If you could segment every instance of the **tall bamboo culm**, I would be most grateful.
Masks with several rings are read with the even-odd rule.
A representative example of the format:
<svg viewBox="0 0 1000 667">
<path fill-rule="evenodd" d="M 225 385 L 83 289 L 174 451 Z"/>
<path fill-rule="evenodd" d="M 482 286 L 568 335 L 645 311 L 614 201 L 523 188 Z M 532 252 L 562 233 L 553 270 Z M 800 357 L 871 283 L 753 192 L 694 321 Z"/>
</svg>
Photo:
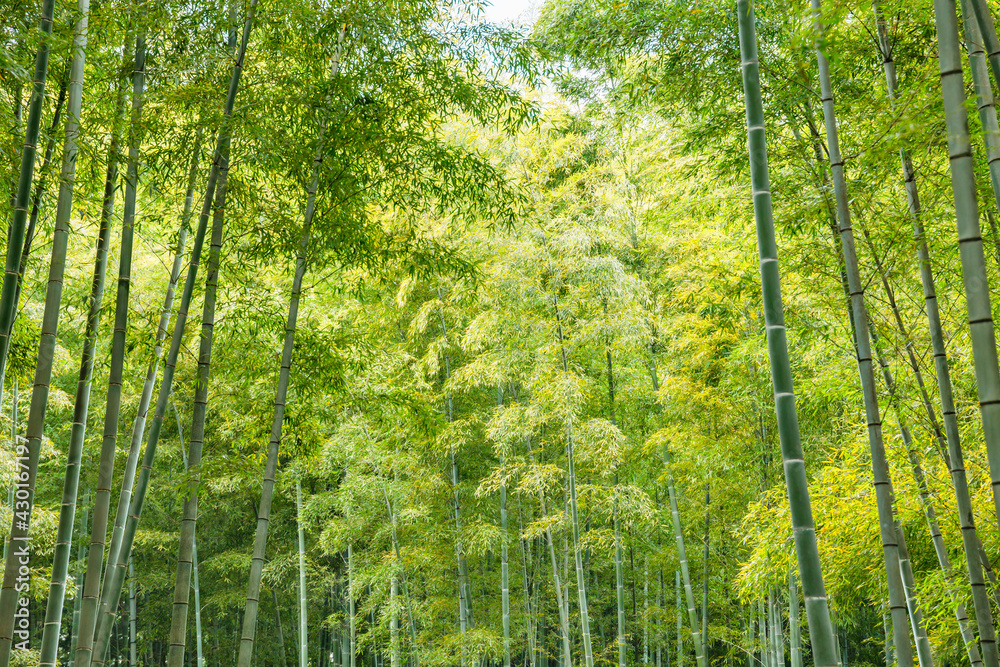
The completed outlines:
<svg viewBox="0 0 1000 667">
<path fill-rule="evenodd" d="M 818 667 L 834 667 L 837 663 L 836 648 L 819 557 L 798 423 L 787 344 L 771 199 L 765 130 L 754 15 L 750 0 L 738 0 L 737 7 L 743 83 L 748 131 L 748 147 L 763 296 L 763 307 L 778 429 L 798 567 L 804 594 L 814 664 Z"/>
<path fill-rule="evenodd" d="M 195 566 L 196 542 L 196 525 L 198 509 L 198 489 L 200 482 L 200 467 L 205 433 L 212 349 L 214 334 L 216 299 L 223 237 L 228 177 L 228 154 L 223 153 L 213 210 L 213 221 L 203 301 L 202 331 L 199 340 L 198 364 L 188 452 L 184 458 L 188 480 L 182 510 L 179 535 L 178 558 L 170 629 L 168 639 L 167 667 L 183 667 L 186 645 L 188 609 Z"/>
<path fill-rule="evenodd" d="M 971 148 L 955 0 L 934 0 L 942 94 L 944 102 L 952 187 L 956 214 L 956 223 L 977 389 L 993 492 L 995 519 L 1000 521 L 1000 373 L 978 210 L 973 158 Z M 993 47 L 997 37 L 992 21 L 982 0 L 971 0 L 989 54 L 995 77 L 1000 73 L 997 50 Z"/>
<path fill-rule="evenodd" d="M 204 238 L 222 163 L 222 155 L 227 155 L 231 134 L 231 119 L 247 45 L 258 0 L 250 0 L 247 11 L 240 48 L 234 64 L 212 167 L 209 177 L 182 296 L 161 383 L 156 409 L 147 440 L 147 444 L 132 500 L 130 504 L 116 560 L 109 562 L 101 597 L 98 629 L 94 640 L 93 651 L 81 665 L 79 649 L 77 667 L 87 667 L 91 664 L 103 664 L 124 579 L 125 570 L 140 519 L 161 429 L 170 397 L 174 373 L 197 275 Z"/>
<path fill-rule="evenodd" d="M 8 550 L 0 596 L 0 665 L 7 666 L 10 661 L 12 644 L 15 634 L 27 647 L 31 629 L 20 627 L 14 632 L 14 620 L 19 601 L 15 585 L 19 567 L 23 565 L 22 557 L 30 559 L 30 528 L 36 479 L 55 352 L 68 245 L 69 221 L 72 211 L 82 94 L 89 0 L 80 0 L 78 7 L 80 13 L 74 34 L 71 73 L 68 95 L 68 110 L 51 256 L 32 395 L 26 432 L 27 440 L 26 452 L 19 445 L 16 449 L 18 457 L 27 456 L 27 468 L 21 463 L 9 540 L 11 546 Z M 47 67 L 48 35 L 51 31 L 51 2 L 46 2 L 43 9 L 43 36 L 36 62 L 36 79 L 40 64 Z M 18 209 L 22 196 L 20 184 L 8 241 L 9 249 L 17 242 L 15 225 L 24 220 Z M 9 336 L 0 339 L 0 374 L 2 374 L 9 341 Z M 7 274 L 5 276 L 3 293 L 0 297 L 0 319 L 6 314 Z M 65 532 L 72 534 L 73 516 L 66 522 L 68 511 L 59 517 Z M 34 94 L 42 95 L 44 76 L 41 84 L 36 80 Z M 27 140 L 24 153 L 34 159 L 34 150 L 29 150 Z M 35 102 L 33 98 L 29 116 L 29 133 Z M 76 488 L 73 484 L 73 508 L 75 512 Z M 66 575 L 64 568 L 61 572 L 64 588 Z M 62 595 L 58 612 L 62 613 Z M 66 539 L 67 559 L 69 545 Z M 12 287 L 16 288 L 16 276 Z"/>
<path fill-rule="evenodd" d="M 899 667 L 911 667 L 913 662 L 910 644 L 905 595 L 899 569 L 898 545 L 893 516 L 894 498 L 884 446 L 881 419 L 874 375 L 868 325 L 869 321 L 855 246 L 843 160 L 840 152 L 836 117 L 828 62 L 820 43 L 825 31 L 822 21 L 820 0 L 811 0 L 818 41 L 816 51 L 827 143 L 845 271 L 849 290 L 854 326 L 858 368 L 863 395 L 881 537 L 892 619 L 894 639 Z"/>
<path fill-rule="evenodd" d="M 20 258 L 25 239 L 25 231 L 31 194 L 44 99 L 50 49 L 50 42 L 53 26 L 54 0 L 43 0 L 39 24 L 41 37 L 35 59 L 31 94 L 25 128 L 25 137 L 15 192 L 13 211 L 9 228 L 3 283 L 0 289 L 0 395 L 2 395 L 2 381 L 5 374 L 12 327 L 16 313 L 19 289 Z M 2 617 L 7 613 L 0 608 L 0 659 L 5 665 L 9 658 L 9 648 L 12 637 Z"/>
<path fill-rule="evenodd" d="M 267 542 L 279 451 L 282 439 L 282 430 L 293 355 L 294 340 L 303 281 L 307 266 L 307 257 L 320 175 L 325 156 L 327 119 L 320 121 L 318 146 L 314 158 L 311 179 L 308 187 L 303 225 L 296 257 L 294 274 L 285 329 L 280 368 L 273 409 L 271 431 L 261 491 L 241 633 L 237 667 L 249 667 L 252 659 L 259 606 L 261 583 Z M 342 24 L 331 67 L 331 79 L 335 80 L 340 71 L 341 53 L 347 26 Z"/>
</svg>

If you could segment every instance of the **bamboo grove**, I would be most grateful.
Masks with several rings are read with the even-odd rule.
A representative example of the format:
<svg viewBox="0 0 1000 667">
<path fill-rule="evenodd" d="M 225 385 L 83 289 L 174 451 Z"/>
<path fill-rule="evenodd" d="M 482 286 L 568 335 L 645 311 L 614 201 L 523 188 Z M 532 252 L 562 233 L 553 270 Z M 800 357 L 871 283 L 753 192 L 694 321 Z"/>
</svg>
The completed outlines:
<svg viewBox="0 0 1000 667">
<path fill-rule="evenodd" d="M 0 592 L 0 665 L 290 665 L 328 667 L 615 667 L 1000 666 L 1000 378 L 995 323 L 1000 274 L 1000 42 L 996 7 L 985 0 L 703 0 L 546 0 L 521 24 L 496 23 L 478 1 L 409 0 L 294 3 L 283 0 L 2 0 L 0 172 L 8 231 L 0 317 L 0 475 L 9 492 L 0 512 L 4 569 Z"/>
</svg>

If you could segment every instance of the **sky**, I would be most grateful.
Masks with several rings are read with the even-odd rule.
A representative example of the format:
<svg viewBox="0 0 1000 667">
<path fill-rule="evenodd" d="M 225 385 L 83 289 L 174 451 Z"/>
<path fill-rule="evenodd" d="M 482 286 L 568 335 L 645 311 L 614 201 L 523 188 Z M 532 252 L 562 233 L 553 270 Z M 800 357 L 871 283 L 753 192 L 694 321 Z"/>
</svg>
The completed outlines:
<svg viewBox="0 0 1000 667">
<path fill-rule="evenodd" d="M 487 6 L 486 11 L 486 20 L 493 22 L 504 22 L 512 20 L 518 21 L 527 10 L 534 10 L 542 4 L 540 0 L 492 0 L 492 5 Z M 532 12 L 529 12 L 522 18 L 530 20 Z"/>
</svg>

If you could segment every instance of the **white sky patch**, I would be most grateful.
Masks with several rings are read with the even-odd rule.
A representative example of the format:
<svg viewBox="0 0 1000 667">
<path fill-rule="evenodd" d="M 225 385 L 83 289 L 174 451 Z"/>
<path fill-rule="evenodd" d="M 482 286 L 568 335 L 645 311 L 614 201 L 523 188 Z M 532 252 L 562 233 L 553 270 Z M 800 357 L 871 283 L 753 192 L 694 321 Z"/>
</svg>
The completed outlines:
<svg viewBox="0 0 1000 667">
<path fill-rule="evenodd" d="M 492 0 L 492 3 L 486 5 L 485 20 L 496 23 L 504 23 L 513 21 L 515 23 L 529 25 L 533 23 L 542 4 L 542 0 Z"/>
</svg>

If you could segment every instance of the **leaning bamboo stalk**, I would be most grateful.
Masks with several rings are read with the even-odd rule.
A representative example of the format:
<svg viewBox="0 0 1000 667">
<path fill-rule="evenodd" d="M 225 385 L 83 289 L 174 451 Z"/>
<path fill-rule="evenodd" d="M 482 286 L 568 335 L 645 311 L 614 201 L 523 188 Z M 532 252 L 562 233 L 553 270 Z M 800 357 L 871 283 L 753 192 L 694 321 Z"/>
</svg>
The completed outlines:
<svg viewBox="0 0 1000 667">
<path fill-rule="evenodd" d="M 23 627 L 14 632 L 14 619 L 21 600 L 15 587 L 19 569 L 30 559 L 30 529 L 36 478 L 55 352 L 68 245 L 69 227 L 74 191 L 89 10 L 89 0 L 78 0 L 79 15 L 74 34 L 70 81 L 68 90 L 67 115 L 58 200 L 49 274 L 27 430 L 27 448 L 17 447 L 19 477 L 9 540 L 11 544 L 19 543 L 7 553 L 0 597 L 0 665 L 9 665 L 14 634 L 23 639 L 18 645 L 26 647 L 30 631 Z M 68 487 L 63 499 L 67 511 L 60 511 L 60 560 L 54 573 L 56 578 L 52 611 L 46 611 L 46 624 L 50 633 L 41 655 L 53 665 L 58 646 L 59 631 L 52 634 L 52 625 L 61 621 L 79 477 L 79 465 L 67 471 Z M 0 375 L 3 371 L 9 334 L 1 331 L 0 347 L 4 357 L 0 361 Z M 17 207 L 8 243 L 14 244 L 18 212 Z M 47 53 L 48 39 L 46 34 L 39 49 Z M 5 305 L 0 295 L 0 320 Z M 51 22 L 51 3 L 46 3 L 46 8 Z M 41 94 L 41 88 L 36 84 L 36 92 Z"/>
<path fill-rule="evenodd" d="M 890 402 L 896 413 L 903 442 L 917 487 L 938 561 L 944 575 L 948 591 L 951 596 L 960 632 L 972 665 L 981 665 L 983 661 L 976 646 L 974 634 L 969 626 L 966 609 L 957 592 L 954 571 L 938 523 L 935 510 L 930 500 L 930 495 L 925 476 L 912 440 L 912 436 L 901 408 L 898 389 L 888 363 L 879 347 L 877 334 L 872 326 L 873 349 L 887 388 Z M 924 633 L 923 641 L 927 642 L 926 631 L 922 622 L 914 614 L 911 605 L 919 612 L 914 585 L 907 583 L 907 577 L 913 578 L 911 566 L 901 562 L 900 570 L 904 585 L 911 624 L 918 649 L 918 660 L 923 660 L 926 665 L 930 658 L 929 645 L 922 647 L 921 640 L 916 634 L 917 629 Z M 982 635 L 988 639 L 989 627 Z M 920 649 L 926 651 L 922 658 L 919 653 Z M 898 531 L 901 541 L 904 536 Z"/>
<path fill-rule="evenodd" d="M 995 333 L 986 273 L 984 251 L 979 220 L 974 168 L 965 102 L 965 92 L 955 4 L 954 0 L 934 0 L 942 92 L 945 110 L 952 188 L 956 213 L 956 222 L 978 395 L 988 458 L 996 519 L 1000 522 L 1000 369 L 998 365 Z M 990 53 L 991 65 L 996 61 L 984 19 L 976 10 Z M 980 0 L 973 0 L 974 9 L 980 8 Z"/>
<path fill-rule="evenodd" d="M 902 667 L 911 667 L 912 663 L 904 593 L 899 571 L 897 535 L 893 527 L 893 509 L 894 503 L 891 480 L 883 442 L 881 418 L 876 390 L 869 336 L 867 310 L 855 246 L 846 181 L 840 149 L 829 67 L 825 54 L 817 43 L 816 51 L 822 97 L 827 144 L 833 181 L 841 245 L 853 316 L 858 368 L 861 382 L 872 462 L 873 482 L 876 494 L 884 561 L 887 578 L 898 664 Z M 817 34 L 820 38 L 825 32 L 821 18 L 820 0 L 811 0 Z"/>
<path fill-rule="evenodd" d="M 134 567 L 133 560 L 130 558 L 129 565 L 129 663 L 130 667 L 137 664 L 137 632 L 136 593 Z"/>
<path fill-rule="evenodd" d="M 990 604 L 983 576 L 983 562 L 980 557 L 980 544 L 974 521 L 966 474 L 951 380 L 939 311 L 935 283 L 922 218 L 922 213 L 915 175 L 909 153 L 904 148 L 900 154 L 910 214 L 912 218 L 925 305 L 941 402 L 948 453 L 947 459 L 956 499 L 967 567 L 971 583 L 977 624 L 982 630 L 980 636 L 983 660 L 988 667 L 995 667 L 998 659 Z M 894 101 L 896 92 L 895 66 L 884 19 L 875 3 L 876 17 L 889 97 Z M 977 61 L 982 57 L 975 54 L 974 23 L 969 15 L 967 3 L 963 3 L 970 46 L 970 61 L 975 76 Z M 877 254 L 876 261 L 894 312 L 898 327 L 902 327 L 902 321 Z M 996 124 L 995 110 L 980 96 L 980 114 L 985 114 L 984 127 L 988 127 L 990 114 Z M 932 411 L 927 414 L 935 422 Z M 957 38 L 957 25 L 954 29 Z"/>
<path fill-rule="evenodd" d="M 29 200 L 31 193 L 45 90 L 53 24 L 54 0 L 43 0 L 40 18 L 40 28 L 41 38 L 35 59 L 31 95 L 25 129 L 25 140 L 22 152 L 12 216 L 8 232 L 8 242 L 2 287 L 0 291 L 0 379 L 5 375 L 12 325 L 17 309 L 16 293 L 19 280 L 20 255 L 24 242 Z M 6 629 L 8 623 L 1 618 L 7 614 L 4 610 L 0 616 L 0 660 L 5 666 L 9 659 L 9 645 L 12 639 L 12 631 Z"/>
<path fill-rule="evenodd" d="M 976 98 L 978 113 L 981 122 L 983 139 L 986 149 L 986 157 L 995 204 L 1000 208 L 1000 131 L 984 45 L 983 37 L 970 0 L 961 0 L 960 5 L 969 64 Z M 994 232 L 995 249 L 1000 251 L 1000 246 L 996 245 L 999 240 Z M 991 227 L 995 229 L 995 223 L 990 212 L 989 217 Z"/>
<path fill-rule="evenodd" d="M 180 525 L 178 555 L 170 629 L 168 639 L 167 667 L 183 667 L 186 644 L 191 581 L 195 565 L 196 524 L 198 509 L 198 494 L 201 477 L 200 467 L 204 443 L 217 295 L 219 270 L 224 229 L 228 174 L 228 155 L 223 155 L 216 192 L 203 303 L 202 332 L 200 337 L 197 374 L 191 428 L 185 463 L 188 478 Z"/>
<path fill-rule="evenodd" d="M 56 664 L 66 584 L 68 576 L 82 457 L 94 367 L 94 358 L 104 292 L 108 252 L 110 215 L 102 215 L 100 220 L 89 307 L 74 404 L 74 413 L 63 488 L 63 495 L 53 560 L 52 576 L 46 608 L 40 655 L 40 665 L 52 665 Z M 82 39 L 83 45 L 74 44 L 81 54 L 79 67 L 83 68 L 82 55 L 86 43 L 87 13 L 83 11 L 78 26 L 78 40 Z M 138 90 L 139 100 L 138 106 L 141 113 L 142 66 L 137 63 L 134 85 Z M 70 115 L 74 114 L 73 103 L 78 100 L 70 99 Z M 138 124 L 137 112 L 133 110 L 133 123 Z M 83 76 L 73 73 L 72 82 Z M 73 68 L 77 67 L 78 61 L 74 57 Z M 117 156 L 111 156 L 111 163 L 115 162 Z M 75 122 L 76 118 L 71 118 L 69 122 Z M 134 205 L 134 187 L 132 193 Z"/>
<path fill-rule="evenodd" d="M 916 586 L 908 551 L 906 547 L 905 537 L 900 526 L 897 521 L 896 528 L 899 536 L 900 560 L 900 572 L 904 585 L 907 606 L 918 655 L 918 660 L 921 667 L 933 667 L 933 659 L 929 642 L 920 607 L 916 595 Z"/>
<path fill-rule="evenodd" d="M 307 266 L 307 259 L 320 174 L 325 156 L 326 138 L 326 118 L 320 122 L 318 147 L 314 157 L 311 178 L 307 191 L 306 204 L 302 230 L 296 257 L 295 270 L 289 303 L 277 386 L 275 392 L 271 430 L 261 492 L 242 627 L 237 667 L 249 667 L 252 659 L 259 605 L 260 591 L 278 460 L 294 346 L 294 340 L 303 281 Z M 346 26 L 342 25 L 340 30 L 331 70 L 331 78 L 336 78 L 339 73 L 341 52 Z"/>
<path fill-rule="evenodd" d="M 743 81 L 748 131 L 748 144 L 763 297 L 764 314 L 777 420 L 798 566 L 804 594 L 814 662 L 817 667 L 832 667 L 837 664 L 836 648 L 819 557 L 796 411 L 780 287 L 780 278 L 772 210 L 763 109 L 760 87 L 755 21 L 750 0 L 738 0 L 737 9 Z"/>
<path fill-rule="evenodd" d="M 172 309 L 172 304 L 182 265 L 185 245 L 191 213 L 201 135 L 199 130 L 189 172 L 189 177 L 184 210 L 171 270 L 155 337 L 153 357 L 149 363 L 134 422 L 108 555 L 108 563 L 116 563 L 127 516 L 144 428 L 155 380 Z M 91 538 L 82 590 L 80 644 L 70 653 L 74 660 L 89 660 L 97 617 L 108 516 L 106 509 L 100 521 L 97 516 L 91 530 Z M 110 217 L 114 191 L 112 186 L 105 194 L 105 214 Z"/>
<path fill-rule="evenodd" d="M 161 384 L 155 413 L 149 432 L 141 469 L 135 485 L 134 497 L 130 503 L 117 558 L 114 562 L 109 561 L 100 603 L 101 612 L 92 655 L 86 655 L 84 664 L 80 664 L 80 650 L 76 667 L 89 667 L 91 663 L 103 664 L 124 579 L 124 572 L 141 515 L 162 424 L 171 392 L 174 373 L 184 332 L 208 221 L 223 160 L 223 155 L 227 155 L 231 136 L 231 118 L 248 41 L 258 0 L 250 0 L 239 52 L 234 64 L 221 127 L 190 260 L 188 272 Z"/>
</svg>

